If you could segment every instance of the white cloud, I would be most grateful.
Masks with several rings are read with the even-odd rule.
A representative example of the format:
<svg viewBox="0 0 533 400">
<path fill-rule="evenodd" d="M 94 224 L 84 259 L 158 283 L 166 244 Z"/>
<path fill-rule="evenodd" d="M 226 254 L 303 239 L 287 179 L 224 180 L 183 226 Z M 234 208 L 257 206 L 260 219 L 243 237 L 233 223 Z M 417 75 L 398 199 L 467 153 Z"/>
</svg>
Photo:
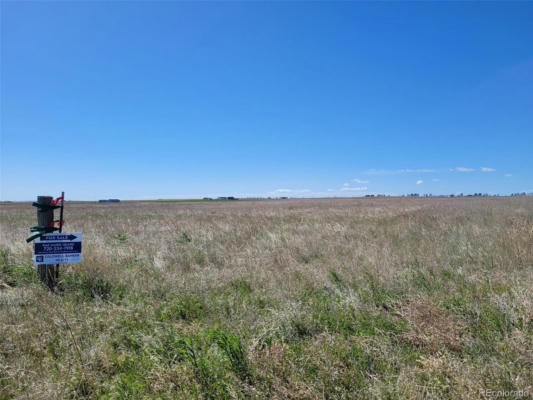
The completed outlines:
<svg viewBox="0 0 533 400">
<path fill-rule="evenodd" d="M 353 182 L 360 184 L 366 184 L 370 182 L 367 180 L 363 180 L 355 178 L 354 180 L 353 178 Z"/>
<path fill-rule="evenodd" d="M 348 187 L 349 185 L 349 183 L 344 183 L 343 185 L 344 187 Z"/>
<path fill-rule="evenodd" d="M 481 171 L 484 172 L 492 172 L 496 171 L 496 169 L 487 167 L 481 167 Z"/>
<path fill-rule="evenodd" d="M 418 185 L 422 184 L 423 182 L 423 180 L 417 180 L 416 183 Z"/>
<path fill-rule="evenodd" d="M 361 187 L 345 187 L 341 188 L 341 191 L 366 191 L 368 188 L 365 186 Z"/>
<path fill-rule="evenodd" d="M 334 190 L 335 189 L 330 189 L 332 188 L 326 190 L 329 192 L 333 192 Z"/>
<path fill-rule="evenodd" d="M 508 177 L 512 177 L 512 174 L 511 173 L 507 173 L 503 176 Z"/>
<path fill-rule="evenodd" d="M 461 167 L 456 167 L 455 170 L 459 172 L 471 172 L 475 170 L 471 168 Z"/>
</svg>

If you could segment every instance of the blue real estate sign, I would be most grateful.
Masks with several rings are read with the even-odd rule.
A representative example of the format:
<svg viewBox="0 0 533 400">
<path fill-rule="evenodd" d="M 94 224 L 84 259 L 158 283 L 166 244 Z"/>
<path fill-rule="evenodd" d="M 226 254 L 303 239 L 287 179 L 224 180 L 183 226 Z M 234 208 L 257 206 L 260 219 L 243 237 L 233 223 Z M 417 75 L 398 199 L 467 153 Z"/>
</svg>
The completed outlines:
<svg viewBox="0 0 533 400">
<path fill-rule="evenodd" d="M 81 257 L 82 233 L 51 233 L 43 235 L 34 241 L 34 253 L 33 258 L 35 264 L 57 264 L 76 263 L 81 262 Z"/>
</svg>

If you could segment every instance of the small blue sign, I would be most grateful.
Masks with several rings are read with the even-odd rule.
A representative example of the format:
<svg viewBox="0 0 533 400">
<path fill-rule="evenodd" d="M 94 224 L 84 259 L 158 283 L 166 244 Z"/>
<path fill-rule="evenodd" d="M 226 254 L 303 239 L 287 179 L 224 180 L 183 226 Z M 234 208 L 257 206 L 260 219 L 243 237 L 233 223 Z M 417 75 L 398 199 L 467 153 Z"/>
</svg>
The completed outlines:
<svg viewBox="0 0 533 400">
<path fill-rule="evenodd" d="M 34 241 L 34 264 L 55 264 L 76 263 L 81 262 L 82 242 L 82 233 L 50 233 L 42 236 Z"/>
</svg>

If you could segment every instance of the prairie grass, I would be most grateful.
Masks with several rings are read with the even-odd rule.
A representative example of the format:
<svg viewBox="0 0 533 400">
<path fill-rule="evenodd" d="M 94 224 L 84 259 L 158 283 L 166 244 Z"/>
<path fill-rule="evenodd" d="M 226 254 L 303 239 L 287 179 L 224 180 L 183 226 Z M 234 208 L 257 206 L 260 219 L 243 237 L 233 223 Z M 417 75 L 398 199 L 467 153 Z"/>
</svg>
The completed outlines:
<svg viewBox="0 0 533 400">
<path fill-rule="evenodd" d="M 482 390 L 533 391 L 533 198 L 437 198 L 335 199 L 221 202 L 130 202 L 117 204 L 71 203 L 65 207 L 66 231 L 83 232 L 83 263 L 61 268 L 61 293 L 53 294 L 40 284 L 31 261 L 31 246 L 24 241 L 35 220 L 35 211 L 27 202 L 0 205 L 0 399 L 103 398 L 217 399 L 232 398 L 319 399 L 385 398 L 390 399 L 478 399 Z"/>
</svg>

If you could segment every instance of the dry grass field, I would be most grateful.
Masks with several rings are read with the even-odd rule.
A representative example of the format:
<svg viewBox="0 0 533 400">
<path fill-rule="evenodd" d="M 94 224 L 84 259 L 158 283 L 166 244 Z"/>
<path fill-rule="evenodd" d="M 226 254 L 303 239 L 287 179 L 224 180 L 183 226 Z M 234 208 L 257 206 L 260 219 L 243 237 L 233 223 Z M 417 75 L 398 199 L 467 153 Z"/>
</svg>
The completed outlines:
<svg viewBox="0 0 533 400">
<path fill-rule="evenodd" d="M 39 283 L 31 259 L 31 246 L 24 241 L 35 223 L 35 209 L 28 203 L 0 204 L 0 399 L 122 398 L 198 399 L 250 398 L 267 399 L 463 399 L 494 398 L 492 391 L 509 391 L 513 397 L 530 398 L 533 392 L 533 198 L 399 198 L 288 200 L 184 203 L 180 202 L 100 204 L 66 204 L 66 231 L 84 232 L 83 262 L 61 269 L 61 294 L 53 294 Z"/>
</svg>

